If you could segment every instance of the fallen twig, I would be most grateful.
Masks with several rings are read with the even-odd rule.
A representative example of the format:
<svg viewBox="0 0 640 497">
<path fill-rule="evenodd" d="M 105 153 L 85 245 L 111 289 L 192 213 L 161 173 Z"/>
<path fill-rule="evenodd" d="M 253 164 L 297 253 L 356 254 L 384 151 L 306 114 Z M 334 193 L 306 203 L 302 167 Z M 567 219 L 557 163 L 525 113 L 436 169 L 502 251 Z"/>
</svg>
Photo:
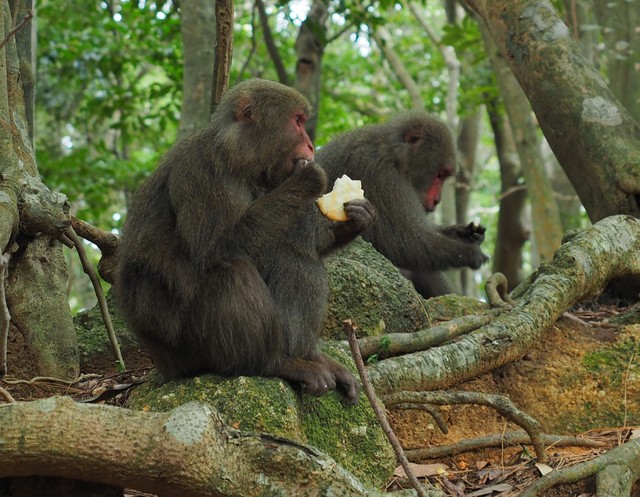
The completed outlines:
<svg viewBox="0 0 640 497">
<path fill-rule="evenodd" d="M 355 332 L 355 327 L 350 320 L 343 321 L 354 360 L 363 385 L 365 393 L 373 409 L 384 432 L 391 444 L 396 454 L 397 459 L 402 466 L 411 484 L 416 491 L 418 497 L 428 497 L 425 489 L 421 486 L 411 468 L 408 460 L 384 413 L 383 407 L 379 404 L 367 375 L 366 369 L 359 349 L 358 342 Z"/>
</svg>

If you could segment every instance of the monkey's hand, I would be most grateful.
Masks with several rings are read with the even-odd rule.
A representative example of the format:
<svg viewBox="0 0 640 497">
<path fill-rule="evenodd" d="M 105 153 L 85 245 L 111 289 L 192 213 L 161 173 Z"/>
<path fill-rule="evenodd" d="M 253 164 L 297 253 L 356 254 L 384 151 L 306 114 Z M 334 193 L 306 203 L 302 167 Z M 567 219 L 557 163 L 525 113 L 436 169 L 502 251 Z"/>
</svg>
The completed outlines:
<svg viewBox="0 0 640 497">
<path fill-rule="evenodd" d="M 344 208 L 348 218 L 345 222 L 333 222 L 333 230 L 336 240 L 336 245 L 341 245 L 347 243 L 353 239 L 359 234 L 373 224 L 377 217 L 377 212 L 371 203 L 366 199 L 355 199 L 344 203 Z"/>
<path fill-rule="evenodd" d="M 356 199 L 345 202 L 344 208 L 349 218 L 345 223 L 351 226 L 352 229 L 360 232 L 372 225 L 375 221 L 377 217 L 377 212 L 371 203 L 366 199 Z"/>
<path fill-rule="evenodd" d="M 456 225 L 444 227 L 440 227 L 439 229 L 442 234 L 450 238 L 459 239 L 466 242 L 480 244 L 484 241 L 486 229 L 484 226 L 472 222 L 467 225 Z"/>
<path fill-rule="evenodd" d="M 301 159 L 295 162 L 294 170 L 288 182 L 301 191 L 305 197 L 311 197 L 315 198 L 323 193 L 327 187 L 327 180 L 325 171 L 318 165 L 314 162 L 306 161 Z"/>
<path fill-rule="evenodd" d="M 479 269 L 483 264 L 489 260 L 488 256 L 482 252 L 478 245 L 469 245 L 469 250 L 467 254 L 467 266 L 473 269 Z"/>
<path fill-rule="evenodd" d="M 486 229 L 484 226 L 472 222 L 467 225 L 457 225 L 440 228 L 440 232 L 451 239 L 454 240 L 463 258 L 461 266 L 463 265 L 475 269 L 479 268 L 490 258 L 480 250 L 480 245 L 484 240 Z"/>
<path fill-rule="evenodd" d="M 485 237 L 486 228 L 482 225 L 472 222 L 467 225 L 459 228 L 458 235 L 460 238 L 465 239 L 471 242 L 479 244 L 483 242 Z"/>
</svg>

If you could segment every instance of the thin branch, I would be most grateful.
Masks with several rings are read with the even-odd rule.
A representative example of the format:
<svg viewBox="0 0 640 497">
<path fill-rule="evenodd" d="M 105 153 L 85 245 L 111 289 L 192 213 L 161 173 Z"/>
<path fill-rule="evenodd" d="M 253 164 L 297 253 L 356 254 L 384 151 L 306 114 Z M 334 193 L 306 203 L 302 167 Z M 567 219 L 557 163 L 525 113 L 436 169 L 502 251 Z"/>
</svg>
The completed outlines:
<svg viewBox="0 0 640 497">
<path fill-rule="evenodd" d="M 469 404 L 487 406 L 493 408 L 504 417 L 522 427 L 528 434 L 534 447 L 538 462 L 545 462 L 547 458 L 544 444 L 541 437 L 541 425 L 536 419 L 516 407 L 511 400 L 504 396 L 474 392 L 461 391 L 451 392 L 439 391 L 435 392 L 399 392 L 382 397 L 382 401 L 387 408 L 394 405 L 408 402 L 415 403 L 425 403 L 438 405 Z"/>
<path fill-rule="evenodd" d="M 119 371 L 125 371 L 126 367 L 124 362 L 111 320 L 105 297 L 97 274 L 95 270 L 88 260 L 81 240 L 71 226 L 66 233 L 73 242 L 80 258 L 84 272 L 88 275 L 90 279 L 97 297 L 98 302 L 101 313 L 118 365 Z"/>
<path fill-rule="evenodd" d="M 12 403 L 16 402 L 15 398 L 5 389 L 1 387 L 0 388 L 0 397 L 4 398 L 8 403 Z"/>
<path fill-rule="evenodd" d="M 412 102 L 413 109 L 424 109 L 424 101 L 421 93 L 420 88 L 394 49 L 389 31 L 383 26 L 379 26 L 375 27 L 371 26 L 372 36 L 381 51 L 391 67 L 396 77 L 405 88 L 409 94 Z"/>
<path fill-rule="evenodd" d="M 530 437 L 524 432 L 509 432 L 498 435 L 492 435 L 465 440 L 449 445 L 441 445 L 417 449 L 405 450 L 406 454 L 409 460 L 413 462 L 417 462 L 427 460 L 434 460 L 452 456 L 463 453 L 476 451 L 481 449 L 503 447 L 507 445 L 531 445 Z M 546 446 L 565 446 L 599 448 L 604 447 L 606 444 L 596 441 L 577 437 L 542 434 L 541 439 Z"/>
<path fill-rule="evenodd" d="M 252 58 L 256 51 L 257 47 L 256 33 L 255 22 L 255 9 L 256 11 L 255 5 L 251 12 L 251 23 L 250 21 L 251 29 L 251 48 L 241 68 L 238 73 L 238 81 L 242 81 L 245 72 Z"/>
<path fill-rule="evenodd" d="M 362 382 L 365 393 L 373 409 L 384 432 L 391 444 L 396 454 L 398 460 L 402 466 L 411 484 L 417 493 L 418 497 L 428 497 L 411 469 L 409 462 L 383 411 L 384 408 L 379 404 L 370 382 L 369 381 L 363 359 L 359 349 L 358 342 L 355 332 L 355 327 L 350 320 L 345 320 L 343 323 L 348 336 L 349 343 L 356 366 Z"/>
<path fill-rule="evenodd" d="M 23 19 L 18 26 L 10 30 L 4 39 L 0 43 L 0 48 L 4 47 L 11 38 L 13 36 L 25 26 L 29 20 L 31 20 L 33 16 L 33 11 L 28 11 Z"/>
<path fill-rule="evenodd" d="M 440 345 L 455 338 L 469 333 L 491 323 L 502 310 L 493 310 L 486 314 L 463 316 L 438 325 L 411 333 L 392 333 L 380 336 L 372 336 L 360 338 L 358 344 L 362 355 L 367 358 L 375 354 L 380 359 L 401 354 L 424 350 Z"/>
<path fill-rule="evenodd" d="M 256 5 L 258 9 L 259 17 L 263 31 L 263 36 L 267 49 L 276 69 L 280 83 L 289 86 L 290 82 L 284 64 L 274 41 L 264 4 L 262 0 L 256 0 Z"/>
<path fill-rule="evenodd" d="M 427 404 L 401 403 L 396 405 L 392 408 L 399 410 L 415 410 L 424 411 L 431 415 L 440 430 L 444 434 L 448 434 L 449 429 L 447 425 L 441 412 L 434 406 Z"/>
<path fill-rule="evenodd" d="M 7 345 L 9 329 L 11 317 L 6 300 L 5 285 L 5 281 L 8 276 L 8 268 L 11 254 L 7 253 L 0 254 L 0 378 L 2 378 L 6 375 L 7 369 Z"/>
<path fill-rule="evenodd" d="M 444 59 L 449 73 L 446 108 L 448 126 L 454 131 L 457 127 L 457 118 L 458 112 L 457 107 L 458 87 L 460 76 L 460 69 L 461 65 L 458 59 L 454 48 L 443 44 L 440 38 L 431 27 L 423 15 L 418 5 L 414 2 L 409 2 L 409 8 L 432 42 L 438 48 Z"/>
<path fill-rule="evenodd" d="M 212 93 L 211 106 L 210 108 L 212 113 L 220 101 L 222 95 L 227 89 L 229 85 L 229 76 L 233 52 L 233 33 L 234 11 L 232 0 L 216 0 L 215 8 L 216 24 L 216 45 L 215 49 Z"/>
<path fill-rule="evenodd" d="M 54 377 L 40 376 L 33 377 L 29 380 L 15 379 L 17 380 L 10 380 L 5 378 L 3 381 L 8 384 L 13 385 L 17 385 L 21 384 L 24 385 L 51 384 L 60 384 L 69 386 L 85 380 L 99 378 L 104 378 L 102 374 L 88 373 L 86 374 L 81 374 L 77 377 L 71 380 L 63 379 Z"/>
</svg>

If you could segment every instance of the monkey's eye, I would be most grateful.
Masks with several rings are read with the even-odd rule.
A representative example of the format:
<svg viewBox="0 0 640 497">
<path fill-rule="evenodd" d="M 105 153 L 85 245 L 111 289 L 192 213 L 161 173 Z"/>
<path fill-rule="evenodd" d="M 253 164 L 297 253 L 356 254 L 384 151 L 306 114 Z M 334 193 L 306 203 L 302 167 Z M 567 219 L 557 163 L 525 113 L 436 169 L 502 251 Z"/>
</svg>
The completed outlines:
<svg viewBox="0 0 640 497">
<path fill-rule="evenodd" d="M 297 126 L 304 126 L 304 124 L 306 120 L 304 116 L 300 114 L 299 114 L 295 116 L 295 122 Z"/>
</svg>

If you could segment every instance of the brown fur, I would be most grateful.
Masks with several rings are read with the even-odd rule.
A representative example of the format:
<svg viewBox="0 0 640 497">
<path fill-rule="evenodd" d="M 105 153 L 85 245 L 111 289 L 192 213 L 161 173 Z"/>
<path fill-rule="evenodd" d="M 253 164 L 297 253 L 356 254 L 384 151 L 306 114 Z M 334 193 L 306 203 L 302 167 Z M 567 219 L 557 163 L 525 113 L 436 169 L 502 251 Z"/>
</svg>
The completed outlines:
<svg viewBox="0 0 640 497">
<path fill-rule="evenodd" d="M 446 177 L 452 174 L 455 164 L 455 153 L 450 133 L 445 124 L 423 112 L 407 112 L 388 122 L 354 130 L 337 137 L 318 151 L 316 158 L 326 171 L 330 182 L 345 174 L 361 181 L 366 196 L 374 206 L 378 214 L 378 221 L 362 236 L 413 280 L 418 290 L 426 297 L 452 292 L 441 271 L 445 269 L 464 267 L 478 268 L 487 258 L 479 247 L 484 238 L 485 227 L 470 225 L 436 227 L 428 219 L 425 209 L 432 210 L 439 199 L 439 188 Z M 432 192 L 437 190 L 437 200 L 427 209 L 424 199 L 427 192 Z"/>
<path fill-rule="evenodd" d="M 373 221 L 374 211 L 367 201 L 353 202 L 347 207 L 352 220 L 342 223 L 333 223 L 320 214 L 314 200 L 326 190 L 326 175 L 319 166 L 296 159 L 313 159 L 313 147 L 296 116 L 308 117 L 310 110 L 307 101 L 298 92 L 277 83 L 253 79 L 227 91 L 208 126 L 176 144 L 162 159 L 156 172 L 138 189 L 126 220 L 120 246 L 116 288 L 119 305 L 128 322 L 148 348 L 159 370 L 166 379 L 208 372 L 231 376 L 242 375 L 278 376 L 304 385 L 309 393 L 319 396 L 338 386 L 352 403 L 356 401 L 360 386 L 348 370 L 317 351 L 317 335 L 323 323 L 328 293 L 327 277 L 321 257 L 355 237 Z"/>
</svg>

